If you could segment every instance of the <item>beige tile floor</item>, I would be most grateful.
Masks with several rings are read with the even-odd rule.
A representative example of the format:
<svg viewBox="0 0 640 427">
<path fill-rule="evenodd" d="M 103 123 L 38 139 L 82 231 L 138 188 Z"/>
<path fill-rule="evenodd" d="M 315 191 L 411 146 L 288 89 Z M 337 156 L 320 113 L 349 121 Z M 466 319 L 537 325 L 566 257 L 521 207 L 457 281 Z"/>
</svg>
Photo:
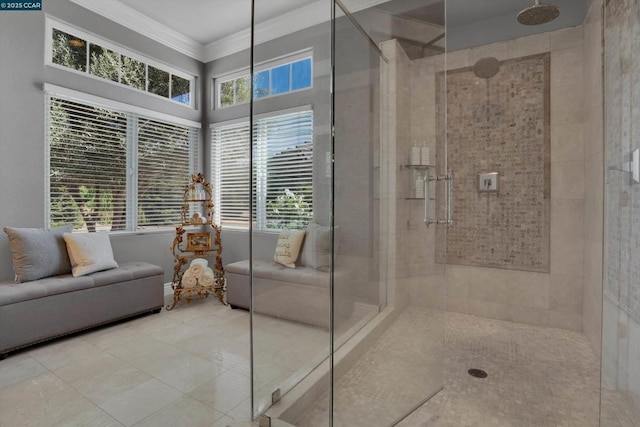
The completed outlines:
<svg viewBox="0 0 640 427">
<path fill-rule="evenodd" d="M 249 394 L 249 378 L 244 372 L 249 359 L 248 312 L 229 309 L 211 299 L 180 306 L 172 311 L 151 315 L 85 332 L 17 352 L 0 363 L 0 426 L 39 426 L 62 425 L 93 426 L 173 426 L 182 425 L 205 426 L 223 426 L 234 420 Z M 211 396 L 217 392 L 226 396 L 211 405 Z"/>
<path fill-rule="evenodd" d="M 228 309 L 211 299 L 180 306 L 173 311 L 143 317 L 58 340 L 16 353 L 0 363 L 0 427 L 65 425 L 74 426 L 223 426 L 249 418 L 249 314 L 245 311 Z M 598 414 L 598 364 L 581 333 L 516 324 L 453 313 L 446 313 L 445 389 L 403 421 L 402 426 L 596 426 Z M 336 383 L 336 425 L 364 426 L 385 425 L 384 418 L 358 418 L 358 410 L 374 413 L 371 403 L 377 399 L 406 409 L 415 396 L 409 386 L 412 380 L 384 364 L 392 361 L 422 382 L 432 381 L 427 360 L 420 361 L 422 371 L 416 373 L 413 356 L 421 354 L 435 361 L 438 357 L 426 340 L 415 340 L 416 332 L 438 341 L 437 318 L 422 311 L 409 311 L 397 321 L 379 343 Z M 256 367 L 257 384 L 267 389 L 291 374 L 295 363 L 308 362 L 326 333 L 315 328 L 264 318 L 259 320 L 264 342 L 262 364 Z M 634 426 L 632 416 L 616 393 L 607 393 L 605 399 L 610 403 L 609 418 L 602 426 Z M 326 425 L 326 404 L 320 402 L 295 424 L 301 426 Z M 486 380 L 473 379 L 465 371 L 471 367 L 482 368 L 490 374 Z M 292 354 L 286 344 L 295 335 L 297 344 L 310 351 Z M 362 403 L 355 411 L 346 397 L 351 395 L 354 403 Z"/>
<path fill-rule="evenodd" d="M 247 311 L 230 309 L 211 299 L 194 301 L 190 304 L 181 303 L 172 311 L 142 317 L 35 346 L 13 354 L 0 363 L 0 427 L 69 425 L 90 426 L 225 426 L 231 422 L 250 419 L 249 316 Z M 328 331 L 299 324 L 257 316 L 255 322 L 258 328 L 256 340 L 262 355 L 255 370 L 257 389 L 273 385 L 299 373 L 299 367 L 304 365 L 311 369 L 310 361 L 317 356 L 328 340 Z M 302 350 L 293 353 L 288 351 L 293 336 Z"/>
<path fill-rule="evenodd" d="M 78 334 L 16 352 L 0 363 L 0 427 L 65 425 L 98 426 L 225 426 L 232 422 L 249 420 L 251 416 L 250 399 L 250 321 L 248 311 L 233 310 L 211 298 L 186 304 L 182 302 L 172 311 L 142 317 Z M 313 369 L 327 356 L 330 338 L 328 330 L 256 314 L 254 318 L 254 374 L 257 399 L 270 400 L 272 391 L 279 387 L 285 392 Z M 364 321 L 361 317 L 372 315 L 366 310 L 357 310 L 338 333 L 349 333 Z"/>
</svg>

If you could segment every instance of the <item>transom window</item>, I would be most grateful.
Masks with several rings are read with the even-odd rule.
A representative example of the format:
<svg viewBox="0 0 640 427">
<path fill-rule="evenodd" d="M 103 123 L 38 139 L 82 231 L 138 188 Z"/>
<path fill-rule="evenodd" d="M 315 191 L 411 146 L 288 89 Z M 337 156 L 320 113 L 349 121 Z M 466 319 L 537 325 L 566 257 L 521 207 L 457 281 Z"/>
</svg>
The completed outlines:
<svg viewBox="0 0 640 427">
<path fill-rule="evenodd" d="M 47 175 L 48 179 L 47 198 L 47 225 L 52 227 L 73 222 L 75 231 L 134 231 L 175 227 L 181 220 L 180 214 L 183 201 L 183 189 L 189 182 L 190 175 L 195 172 L 197 161 L 198 128 L 190 124 L 178 123 L 167 118 L 113 107 L 48 91 L 46 97 Z"/>
<path fill-rule="evenodd" d="M 104 40 L 67 25 L 48 18 L 47 23 L 47 63 L 56 66 L 60 66 L 162 97 L 178 103 L 194 107 L 195 77 L 169 68 Z"/>
<path fill-rule="evenodd" d="M 258 99 L 285 94 L 294 91 L 308 89 L 312 87 L 313 70 L 311 52 L 305 52 L 257 66 L 254 76 L 253 99 Z M 247 69 L 239 72 L 216 79 L 217 97 L 217 108 L 222 108 L 249 102 L 251 89 L 251 76 Z"/>
<path fill-rule="evenodd" d="M 214 125 L 211 129 L 212 150 L 211 165 L 211 175 L 215 184 L 214 198 L 218 223 L 228 226 L 249 227 L 249 204 L 250 188 L 253 187 L 253 207 L 255 227 L 259 230 L 277 230 L 282 228 L 299 229 L 305 228 L 313 215 L 313 113 L 308 106 L 297 109 L 261 116 L 254 120 L 253 144 L 250 137 L 248 120 Z M 253 172 L 250 163 L 250 150 L 253 145 Z M 249 185 L 253 176 L 254 186 Z"/>
</svg>

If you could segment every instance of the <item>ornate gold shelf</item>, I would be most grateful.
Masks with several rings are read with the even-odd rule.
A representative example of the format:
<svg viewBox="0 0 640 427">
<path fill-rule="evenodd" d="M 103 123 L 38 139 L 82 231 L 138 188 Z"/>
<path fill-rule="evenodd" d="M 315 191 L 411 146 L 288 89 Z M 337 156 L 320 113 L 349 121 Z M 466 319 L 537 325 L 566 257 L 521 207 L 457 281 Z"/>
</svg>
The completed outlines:
<svg viewBox="0 0 640 427">
<path fill-rule="evenodd" d="M 183 296 L 188 304 L 194 297 L 205 298 L 211 293 L 215 294 L 219 301 L 226 306 L 225 297 L 226 285 L 221 255 L 222 251 L 222 246 L 220 234 L 220 226 L 214 223 L 214 205 L 212 201 L 212 195 L 211 184 L 205 180 L 203 174 L 191 175 L 191 183 L 184 188 L 184 203 L 181 210 L 181 223 L 176 229 L 176 233 L 171 250 L 175 258 L 173 279 L 171 285 L 174 293 L 173 304 L 167 305 L 166 310 L 172 310 Z M 188 267 L 189 261 L 198 258 L 202 258 L 213 261 L 212 269 L 214 273 L 213 285 L 204 285 L 199 283 L 190 287 L 184 286 L 182 282 L 183 276 Z M 185 227 L 201 227 L 201 231 L 195 232 L 186 232 Z M 198 211 L 191 213 L 194 206 L 205 209 L 204 216 Z"/>
</svg>

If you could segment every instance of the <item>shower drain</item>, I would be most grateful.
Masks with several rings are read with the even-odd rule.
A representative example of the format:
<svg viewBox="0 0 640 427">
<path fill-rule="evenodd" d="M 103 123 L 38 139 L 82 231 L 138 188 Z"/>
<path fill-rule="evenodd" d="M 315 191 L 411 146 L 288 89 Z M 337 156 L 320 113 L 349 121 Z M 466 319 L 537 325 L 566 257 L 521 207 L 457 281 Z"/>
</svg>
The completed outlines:
<svg viewBox="0 0 640 427">
<path fill-rule="evenodd" d="M 484 371 L 479 369 L 469 369 L 468 372 L 471 376 L 478 378 L 485 378 L 489 375 Z"/>
</svg>

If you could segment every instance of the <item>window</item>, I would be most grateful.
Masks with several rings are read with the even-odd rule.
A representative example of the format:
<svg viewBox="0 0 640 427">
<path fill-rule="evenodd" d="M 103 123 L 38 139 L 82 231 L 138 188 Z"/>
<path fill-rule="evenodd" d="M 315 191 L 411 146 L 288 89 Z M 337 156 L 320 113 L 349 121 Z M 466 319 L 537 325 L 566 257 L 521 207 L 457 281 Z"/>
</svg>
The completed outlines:
<svg viewBox="0 0 640 427">
<path fill-rule="evenodd" d="M 197 128 L 112 108 L 47 92 L 48 192 L 48 223 L 50 227 L 71 223 L 77 231 L 134 231 L 173 227 L 180 222 L 183 191 L 195 169 L 198 132 Z"/>
<path fill-rule="evenodd" d="M 306 107 L 304 109 L 260 117 L 254 120 L 253 153 L 254 168 L 251 173 L 249 126 L 247 121 L 236 123 L 216 125 L 211 128 L 212 144 L 211 175 L 215 184 L 214 192 L 217 221 L 224 225 L 249 227 L 249 178 L 253 177 L 254 220 L 257 230 L 278 230 L 285 226 L 292 229 L 304 229 L 312 218 L 313 208 L 312 196 L 313 178 L 313 112 Z"/>
<path fill-rule="evenodd" d="M 312 87 L 312 59 L 309 52 L 290 56 L 283 60 L 275 61 L 257 67 L 254 77 L 253 98 L 258 99 L 287 93 Z M 247 70 L 217 79 L 217 107 L 222 108 L 238 104 L 249 102 L 251 87 L 250 75 Z"/>
<path fill-rule="evenodd" d="M 165 98 L 181 104 L 193 106 L 195 87 L 195 77 L 187 75 L 156 63 L 151 59 L 143 57 L 95 36 L 87 34 L 75 28 L 48 18 L 47 23 L 49 43 L 47 64 L 63 67 L 77 71 Z"/>
</svg>

